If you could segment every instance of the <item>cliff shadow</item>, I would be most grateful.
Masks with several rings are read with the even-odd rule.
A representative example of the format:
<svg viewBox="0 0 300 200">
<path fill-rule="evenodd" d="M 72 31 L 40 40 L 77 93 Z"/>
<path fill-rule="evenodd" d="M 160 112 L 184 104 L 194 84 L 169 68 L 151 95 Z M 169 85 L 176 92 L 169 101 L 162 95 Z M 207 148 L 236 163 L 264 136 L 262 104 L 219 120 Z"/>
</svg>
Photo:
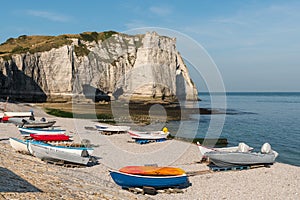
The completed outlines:
<svg viewBox="0 0 300 200">
<path fill-rule="evenodd" d="M 116 101 L 117 100 L 118 100 L 120 96 L 124 94 L 124 92 L 123 88 L 118 88 L 113 94 L 113 95 Z"/>
<path fill-rule="evenodd" d="M 110 96 L 109 96 L 103 91 L 88 84 L 84 84 L 82 85 L 83 91 L 83 95 L 84 93 L 85 98 L 90 99 L 94 102 L 105 101 L 110 101 Z"/>
<path fill-rule="evenodd" d="M 0 98 L 5 98 L 9 96 L 10 100 L 14 100 L 24 102 L 44 102 L 47 100 L 47 96 L 42 89 L 36 82 L 33 78 L 26 75 L 23 71 L 19 70 L 15 63 L 11 63 L 11 65 L 7 64 L 6 62 L 5 66 L 7 73 L 8 71 L 8 76 L 5 76 L 1 70 L 0 77 Z"/>
<path fill-rule="evenodd" d="M 176 76 L 176 94 L 178 101 L 185 101 L 186 99 L 186 93 L 185 84 L 185 80 L 182 74 L 182 73 L 178 74 Z"/>
<path fill-rule="evenodd" d="M 1 95 L 3 91 L 5 88 L 5 84 L 7 81 L 7 77 L 2 73 L 4 72 L 0 71 L 0 100 L 1 98 L 6 99 L 1 96 Z"/>
<path fill-rule="evenodd" d="M 1 174 L 0 183 L 0 192 L 17 192 L 21 193 L 30 192 L 42 192 L 42 191 L 22 178 L 6 168 L 0 167 L 0 176 Z"/>
</svg>

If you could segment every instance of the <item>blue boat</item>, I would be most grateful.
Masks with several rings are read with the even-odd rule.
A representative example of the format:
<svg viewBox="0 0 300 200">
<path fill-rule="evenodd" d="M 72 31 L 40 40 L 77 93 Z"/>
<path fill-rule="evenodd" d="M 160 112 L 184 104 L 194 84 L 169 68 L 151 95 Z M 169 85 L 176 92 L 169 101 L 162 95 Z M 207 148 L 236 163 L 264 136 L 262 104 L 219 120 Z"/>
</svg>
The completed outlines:
<svg viewBox="0 0 300 200">
<path fill-rule="evenodd" d="M 170 188 L 178 186 L 185 186 L 189 182 L 186 174 L 174 176 L 148 176 L 136 175 L 124 173 L 118 171 L 110 170 L 110 174 L 112 178 L 115 182 L 117 184 L 123 188 L 137 187 L 141 187 L 145 186 L 152 187 L 157 189 L 162 188 Z"/>
</svg>

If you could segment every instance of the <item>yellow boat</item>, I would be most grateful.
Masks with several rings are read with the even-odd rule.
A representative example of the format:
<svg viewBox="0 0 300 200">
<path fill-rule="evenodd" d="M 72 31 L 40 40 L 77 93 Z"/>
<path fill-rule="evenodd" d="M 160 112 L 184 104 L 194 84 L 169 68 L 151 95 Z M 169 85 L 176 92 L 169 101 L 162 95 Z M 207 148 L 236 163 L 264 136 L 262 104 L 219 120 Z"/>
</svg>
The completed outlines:
<svg viewBox="0 0 300 200">
<path fill-rule="evenodd" d="M 119 171 L 124 173 L 136 175 L 155 176 L 174 176 L 181 175 L 185 174 L 185 171 L 180 168 L 170 167 L 165 167 L 147 166 L 127 166 L 120 169 L 119 170 Z"/>
</svg>

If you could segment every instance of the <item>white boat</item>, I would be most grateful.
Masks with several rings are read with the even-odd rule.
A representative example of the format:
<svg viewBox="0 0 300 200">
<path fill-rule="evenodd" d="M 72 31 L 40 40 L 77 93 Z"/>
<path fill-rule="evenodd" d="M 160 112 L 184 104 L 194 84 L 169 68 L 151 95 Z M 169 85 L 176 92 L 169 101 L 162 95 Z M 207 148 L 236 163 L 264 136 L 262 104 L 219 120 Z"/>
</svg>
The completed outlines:
<svg viewBox="0 0 300 200">
<path fill-rule="evenodd" d="M 159 131 L 144 132 L 134 131 L 130 130 L 132 131 L 128 131 L 128 132 L 132 139 L 136 139 L 151 140 L 166 139 L 169 134 L 169 132 Z"/>
<path fill-rule="evenodd" d="M 29 152 L 27 146 L 28 141 L 27 143 L 27 141 L 15 138 L 9 138 L 10 146 L 11 144 L 12 148 L 19 152 L 25 153 L 29 154 Z"/>
<path fill-rule="evenodd" d="M 33 143 L 42 146 L 50 147 L 57 150 L 67 152 L 65 153 L 70 153 L 75 154 L 81 156 L 83 150 L 84 151 L 88 151 L 86 152 L 90 155 L 92 154 L 94 150 L 93 148 L 83 147 L 79 147 L 66 144 L 60 144 L 54 145 L 37 141 L 27 140 L 23 140 L 15 138 L 9 138 L 10 144 L 16 151 L 24 153 L 31 153 L 28 148 L 28 143 Z"/>
<path fill-rule="evenodd" d="M 260 152 L 259 153 L 253 152 L 227 152 L 213 151 L 205 153 L 205 156 L 209 157 L 210 161 L 219 167 L 243 166 L 255 165 L 264 164 L 273 164 L 278 154 L 277 152 L 272 150 L 270 145 L 266 142 L 262 147 Z"/>
<path fill-rule="evenodd" d="M 33 155 L 43 160 L 63 161 L 84 165 L 87 165 L 90 159 L 90 157 L 87 152 L 88 151 L 82 150 L 80 155 L 73 153 L 67 152 L 62 149 L 54 147 L 54 146 L 43 145 L 29 142 L 28 145 L 28 149 L 32 155 Z"/>
<path fill-rule="evenodd" d="M 63 144 L 53 145 L 48 143 L 38 142 L 34 142 L 30 141 L 30 143 L 39 144 L 37 145 L 48 147 L 54 150 L 60 151 L 68 153 L 76 154 L 76 155 L 80 156 L 82 155 L 82 151 L 86 151 L 90 156 L 92 154 L 94 150 L 93 148 L 83 147 L 76 147 L 69 145 L 61 145 Z"/>
<path fill-rule="evenodd" d="M 0 120 L 6 122 L 11 118 L 15 118 L 28 117 L 32 117 L 33 115 L 33 113 L 31 112 L 2 112 L 4 113 L 0 113 Z"/>
<path fill-rule="evenodd" d="M 95 125 L 98 131 L 111 132 L 126 132 L 130 130 L 130 127 L 128 126 L 119 126 L 104 124 L 99 124 Z"/>
<path fill-rule="evenodd" d="M 43 129 L 27 128 L 18 128 L 18 129 L 20 132 L 22 136 L 30 136 L 30 134 L 32 134 L 47 135 L 52 134 L 56 135 L 59 134 L 65 134 L 66 132 L 66 130 L 58 129 Z"/>
<path fill-rule="evenodd" d="M 254 149 L 251 147 L 250 147 L 244 143 L 239 143 L 239 145 L 238 146 L 228 147 L 216 148 L 212 148 L 204 146 L 203 146 L 198 142 L 197 141 L 197 145 L 200 151 L 201 161 L 204 157 L 205 159 L 205 153 L 212 152 L 212 151 L 223 152 L 248 152 L 252 150 Z"/>
<path fill-rule="evenodd" d="M 34 120 L 21 118 L 17 118 L 13 117 L 8 119 L 8 122 L 15 124 L 17 126 L 27 128 L 47 128 L 52 126 L 57 122 L 55 121 L 46 121 L 43 117 L 42 119 L 38 121 L 39 120 Z"/>
<path fill-rule="evenodd" d="M 11 117 L 31 117 L 32 116 L 32 112 L 4 112 L 4 114 L 3 112 L 4 116 Z"/>
</svg>

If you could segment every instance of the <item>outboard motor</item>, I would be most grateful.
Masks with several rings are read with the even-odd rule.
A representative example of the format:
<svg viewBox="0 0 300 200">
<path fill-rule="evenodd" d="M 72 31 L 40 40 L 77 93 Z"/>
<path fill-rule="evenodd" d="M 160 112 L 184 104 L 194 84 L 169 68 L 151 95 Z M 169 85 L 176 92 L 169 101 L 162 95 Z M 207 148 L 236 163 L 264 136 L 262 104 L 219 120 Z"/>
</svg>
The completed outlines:
<svg viewBox="0 0 300 200">
<path fill-rule="evenodd" d="M 268 143 L 264 143 L 261 148 L 261 153 L 266 154 L 268 154 L 272 152 L 271 145 Z"/>
<path fill-rule="evenodd" d="M 249 152 L 251 149 L 247 144 L 243 143 L 239 143 L 238 148 L 238 152 Z"/>
<path fill-rule="evenodd" d="M 274 154 L 275 156 L 275 158 L 279 155 L 278 152 L 275 151 L 271 149 L 271 145 L 268 143 L 266 143 L 262 145 L 261 149 L 261 153 L 266 154 Z"/>
<path fill-rule="evenodd" d="M 81 157 L 89 157 L 89 154 L 87 150 L 82 150 L 81 155 Z"/>
</svg>

